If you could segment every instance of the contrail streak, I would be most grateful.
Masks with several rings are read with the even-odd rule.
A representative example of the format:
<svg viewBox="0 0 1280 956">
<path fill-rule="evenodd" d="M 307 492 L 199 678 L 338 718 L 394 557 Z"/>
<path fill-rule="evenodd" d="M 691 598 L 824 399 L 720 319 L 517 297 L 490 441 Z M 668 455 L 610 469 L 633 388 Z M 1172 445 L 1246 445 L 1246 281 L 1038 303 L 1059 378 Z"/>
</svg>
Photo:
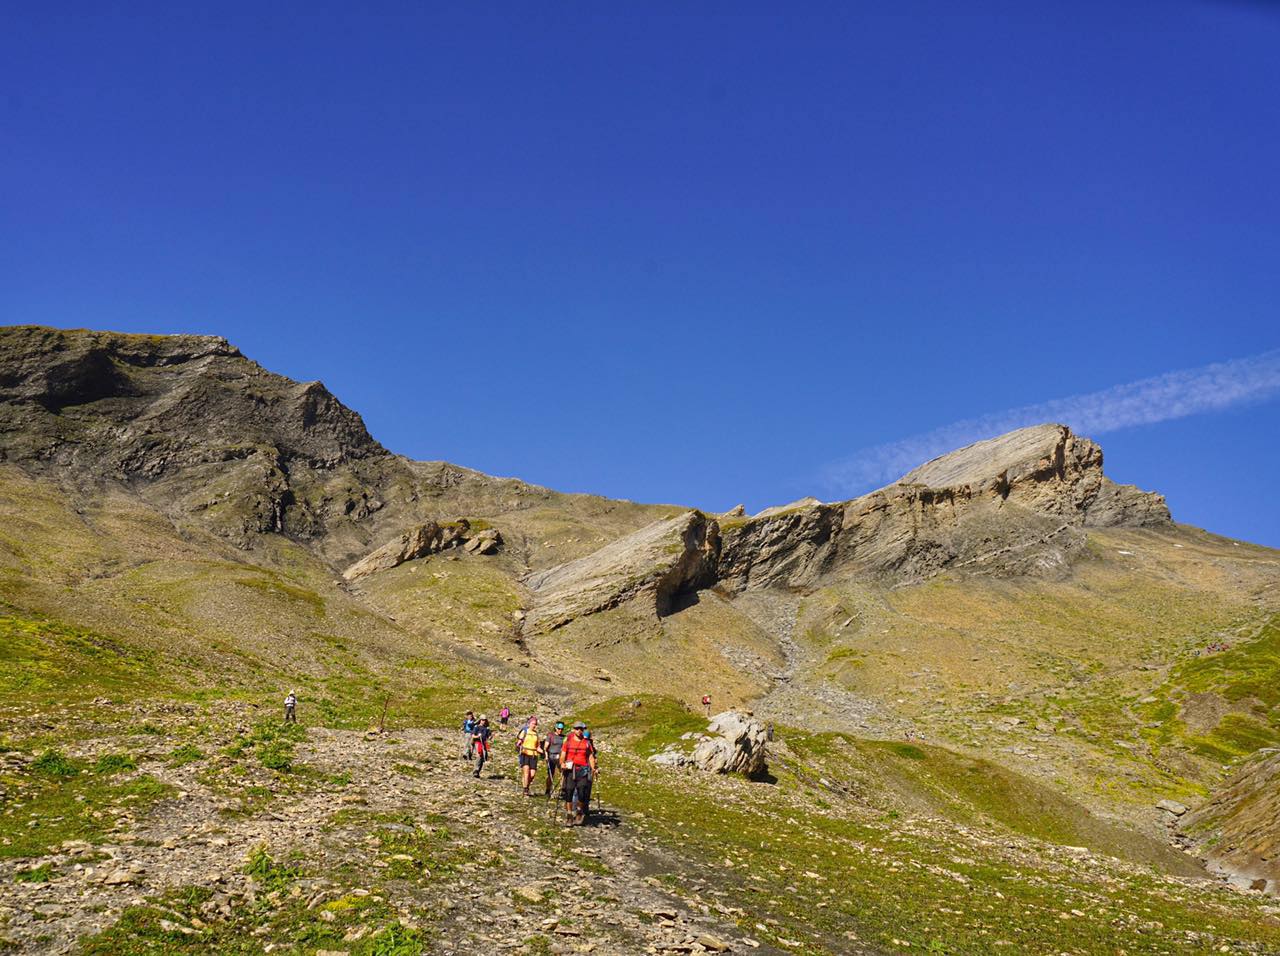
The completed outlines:
<svg viewBox="0 0 1280 956">
<path fill-rule="evenodd" d="M 1250 357 L 1167 373 L 1089 393 L 1062 398 L 959 421 L 924 433 L 868 448 L 827 466 L 820 475 L 824 484 L 840 495 L 858 494 L 898 478 L 916 466 L 951 450 L 1023 427 L 1048 422 L 1067 424 L 1076 432 L 1087 436 L 1265 401 L 1280 394 L 1280 349 Z"/>
</svg>

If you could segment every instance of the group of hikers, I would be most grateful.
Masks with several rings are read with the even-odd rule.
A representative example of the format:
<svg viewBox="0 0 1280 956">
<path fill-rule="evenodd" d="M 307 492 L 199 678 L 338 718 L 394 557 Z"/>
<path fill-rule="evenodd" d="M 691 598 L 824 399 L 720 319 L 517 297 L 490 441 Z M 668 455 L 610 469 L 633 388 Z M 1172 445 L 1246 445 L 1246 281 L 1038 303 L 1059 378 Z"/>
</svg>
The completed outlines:
<svg viewBox="0 0 1280 956">
<path fill-rule="evenodd" d="M 596 748 L 585 722 L 577 721 L 568 730 L 564 721 L 557 720 L 545 736 L 540 732 L 538 716 L 529 716 L 515 736 L 515 743 L 522 790 L 525 796 L 532 796 L 540 761 L 545 761 L 545 797 L 550 800 L 556 788 L 565 806 L 566 826 L 585 824 L 590 808 L 592 786 L 598 774 Z M 490 757 L 494 734 L 487 715 L 467 711 L 462 724 L 463 756 L 473 768 L 472 775 L 478 778 Z M 505 706 L 499 714 L 500 728 L 506 729 L 511 712 Z"/>
<path fill-rule="evenodd" d="M 1195 655 L 1218 653 L 1230 650 L 1230 644 L 1220 641 L 1216 641 L 1209 644 L 1202 650 L 1196 648 Z"/>
</svg>

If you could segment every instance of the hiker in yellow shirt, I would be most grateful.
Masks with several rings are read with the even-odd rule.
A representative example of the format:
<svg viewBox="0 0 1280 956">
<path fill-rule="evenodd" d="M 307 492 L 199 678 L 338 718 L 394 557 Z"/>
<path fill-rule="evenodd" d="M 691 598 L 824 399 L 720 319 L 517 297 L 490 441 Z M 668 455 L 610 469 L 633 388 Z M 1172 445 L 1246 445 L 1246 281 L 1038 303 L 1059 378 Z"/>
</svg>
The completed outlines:
<svg viewBox="0 0 1280 956">
<path fill-rule="evenodd" d="M 530 786 L 536 774 L 539 758 L 544 752 L 544 744 L 538 733 L 538 718 L 532 715 L 526 725 L 519 733 L 516 740 L 523 792 L 525 796 L 530 796 Z"/>
</svg>

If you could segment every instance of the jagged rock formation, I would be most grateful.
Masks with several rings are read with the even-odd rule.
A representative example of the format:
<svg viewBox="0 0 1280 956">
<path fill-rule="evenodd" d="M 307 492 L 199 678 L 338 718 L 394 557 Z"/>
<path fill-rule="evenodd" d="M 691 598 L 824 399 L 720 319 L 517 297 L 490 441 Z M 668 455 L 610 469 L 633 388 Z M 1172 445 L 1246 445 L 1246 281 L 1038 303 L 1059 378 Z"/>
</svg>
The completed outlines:
<svg viewBox="0 0 1280 956">
<path fill-rule="evenodd" d="M 918 467 L 899 480 L 900 485 L 922 485 L 934 489 L 948 488 L 967 489 L 971 497 L 994 496 L 1044 514 L 1057 514 L 1090 526 L 1169 524 L 1170 519 L 1163 496 L 1116 484 L 1102 474 L 1102 450 L 1094 441 L 1074 435 L 1066 426 L 1048 424 L 1025 428 L 954 451 Z"/>
<path fill-rule="evenodd" d="M 369 462 L 382 463 L 394 457 L 370 436 L 359 415 L 341 404 L 320 382 L 298 383 L 263 370 L 222 338 L 202 336 L 149 336 L 19 327 L 2 330 L 0 345 L 0 459 L 18 461 L 31 469 L 152 487 L 152 494 L 178 512 L 199 516 L 202 523 L 246 548 L 259 533 L 287 532 L 306 536 L 319 533 L 330 516 L 365 517 L 382 507 L 380 496 L 357 478 L 341 495 L 314 494 L 339 467 L 351 473 Z"/>
<path fill-rule="evenodd" d="M 950 568 L 982 573 L 1045 574 L 1060 572 L 1084 546 L 1087 527 L 1171 525 L 1164 497 L 1113 483 L 1102 474 L 1102 449 L 1060 425 L 1042 425 L 971 445 L 921 466 L 895 484 L 847 502 L 825 504 L 810 498 L 748 517 L 726 516 L 716 520 L 694 511 L 682 516 L 679 524 L 656 524 L 573 563 L 545 572 L 528 582 L 536 597 L 532 620 L 543 630 L 653 591 L 659 600 L 654 609 L 662 615 L 679 592 L 713 585 L 727 594 L 768 587 L 811 589 L 827 578 L 863 575 L 897 584 L 922 580 Z M 681 529 L 696 526 L 699 530 L 680 552 Z M 645 586 L 669 571 L 665 589 Z"/>
<path fill-rule="evenodd" d="M 1248 762 L 1215 791 L 1208 801 L 1182 818 L 1179 824 L 1190 845 L 1199 849 L 1210 869 L 1223 874 L 1234 884 L 1242 888 L 1261 890 L 1280 897 L 1280 753 L 1273 750 Z"/>
<path fill-rule="evenodd" d="M 319 382 L 297 383 L 261 369 L 222 338 L 205 336 L 142 336 L 83 331 L 70 332 L 36 327 L 13 327 L 0 336 L 0 399 L 7 411 L 0 428 L 8 458 L 22 456 L 61 467 L 76 467 L 124 479 L 155 479 L 187 466 L 236 461 L 263 454 L 285 468 L 299 461 L 322 469 L 388 452 L 370 436 L 358 414 L 345 407 Z"/>
<path fill-rule="evenodd" d="M 377 549 L 342 572 L 344 579 L 350 583 L 371 574 L 397 567 L 405 562 L 440 552 L 459 545 L 469 552 L 481 554 L 492 554 L 501 544 L 501 534 L 495 529 L 487 528 L 472 532 L 470 523 L 466 518 L 443 524 L 433 522 L 415 527 Z"/>
</svg>

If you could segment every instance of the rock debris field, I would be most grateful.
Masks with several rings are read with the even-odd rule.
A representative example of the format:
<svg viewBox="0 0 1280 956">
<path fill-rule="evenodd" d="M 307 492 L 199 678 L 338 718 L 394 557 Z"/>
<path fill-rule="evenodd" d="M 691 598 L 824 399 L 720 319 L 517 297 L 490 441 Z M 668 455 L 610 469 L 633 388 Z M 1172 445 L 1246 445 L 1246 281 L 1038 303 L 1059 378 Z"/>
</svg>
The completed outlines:
<svg viewBox="0 0 1280 956">
<path fill-rule="evenodd" d="M 298 741 L 289 783 L 255 765 L 248 770 L 219 751 L 182 762 L 181 746 L 166 759 L 143 753 L 123 779 L 145 773 L 160 783 L 164 793 L 145 814 L 132 811 L 128 801 L 113 807 L 104 842 L 66 839 L 37 857 L 0 859 L 0 937 L 21 952 L 169 951 L 164 946 L 205 943 L 218 952 L 413 953 L 467 954 L 484 952 L 603 953 L 777 952 L 767 945 L 743 936 L 731 919 L 697 909 L 662 887 L 663 860 L 640 841 L 620 814 L 601 803 L 587 826 L 566 828 L 559 802 L 521 795 L 508 752 L 500 750 L 478 781 L 458 753 L 457 734 L 419 729 L 380 734 L 312 728 Z M 137 745 L 137 739 L 96 741 L 103 753 Z M 22 762 L 11 755 L 7 770 L 18 771 Z"/>
</svg>

